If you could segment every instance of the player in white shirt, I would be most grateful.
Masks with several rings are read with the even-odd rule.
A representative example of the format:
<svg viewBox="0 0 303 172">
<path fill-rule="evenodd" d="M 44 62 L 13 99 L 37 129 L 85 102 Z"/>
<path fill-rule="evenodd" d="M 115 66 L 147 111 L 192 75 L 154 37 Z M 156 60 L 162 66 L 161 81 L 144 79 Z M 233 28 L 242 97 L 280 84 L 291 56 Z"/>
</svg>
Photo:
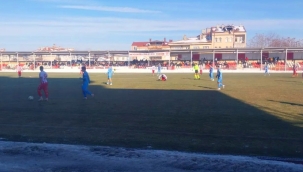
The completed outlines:
<svg viewBox="0 0 303 172">
<path fill-rule="evenodd" d="M 153 64 L 152 69 L 152 73 L 154 77 L 155 70 L 156 68 Z"/>
<path fill-rule="evenodd" d="M 166 81 L 167 80 L 167 76 L 164 74 L 160 74 L 158 78 L 159 81 Z"/>
<path fill-rule="evenodd" d="M 43 101 L 43 99 L 42 95 L 41 90 L 43 90 L 45 94 L 45 100 L 48 101 L 48 82 L 47 80 L 48 76 L 46 72 L 44 70 L 43 66 L 40 66 L 40 70 L 39 77 L 40 83 L 38 87 L 38 94 L 40 97 L 39 101 Z"/>
<path fill-rule="evenodd" d="M 200 64 L 199 67 L 200 71 L 200 75 L 202 75 L 203 71 L 203 64 Z"/>
<path fill-rule="evenodd" d="M 22 68 L 19 63 L 16 68 L 18 75 L 18 77 L 21 77 L 21 73 L 23 69 Z"/>
</svg>

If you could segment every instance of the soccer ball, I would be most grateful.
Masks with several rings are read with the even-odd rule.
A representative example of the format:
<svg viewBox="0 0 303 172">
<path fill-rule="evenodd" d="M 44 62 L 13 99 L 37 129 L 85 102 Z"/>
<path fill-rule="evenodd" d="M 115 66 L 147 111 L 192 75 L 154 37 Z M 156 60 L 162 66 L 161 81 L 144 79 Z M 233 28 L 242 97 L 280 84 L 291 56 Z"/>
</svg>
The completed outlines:
<svg viewBox="0 0 303 172">
<path fill-rule="evenodd" d="M 28 99 L 29 100 L 33 100 L 35 98 L 33 96 L 29 96 Z"/>
</svg>

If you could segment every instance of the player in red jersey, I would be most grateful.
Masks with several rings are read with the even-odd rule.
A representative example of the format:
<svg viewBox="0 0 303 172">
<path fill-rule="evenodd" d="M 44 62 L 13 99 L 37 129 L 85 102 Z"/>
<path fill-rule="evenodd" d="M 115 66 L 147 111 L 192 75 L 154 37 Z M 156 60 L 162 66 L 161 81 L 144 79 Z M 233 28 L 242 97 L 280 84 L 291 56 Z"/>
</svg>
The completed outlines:
<svg viewBox="0 0 303 172">
<path fill-rule="evenodd" d="M 291 77 L 297 77 L 298 75 L 297 71 L 298 67 L 296 64 L 294 64 L 293 69 L 293 76 Z"/>
<path fill-rule="evenodd" d="M 167 80 L 167 76 L 165 74 L 161 74 L 160 76 L 159 74 L 158 80 L 161 81 L 166 81 Z"/>
<path fill-rule="evenodd" d="M 16 68 L 18 75 L 18 77 L 21 77 L 22 68 L 19 63 Z"/>
<path fill-rule="evenodd" d="M 156 66 L 155 68 L 154 64 L 152 67 L 152 73 L 154 77 L 154 75 Z"/>
</svg>

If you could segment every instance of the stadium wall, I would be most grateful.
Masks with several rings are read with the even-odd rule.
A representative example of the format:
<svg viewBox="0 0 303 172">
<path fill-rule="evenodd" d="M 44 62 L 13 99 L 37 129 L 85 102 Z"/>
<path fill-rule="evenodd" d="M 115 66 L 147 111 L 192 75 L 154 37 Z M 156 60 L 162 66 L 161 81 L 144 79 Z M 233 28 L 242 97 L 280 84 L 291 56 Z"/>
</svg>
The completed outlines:
<svg viewBox="0 0 303 172">
<path fill-rule="evenodd" d="M 152 73 L 152 71 L 150 68 L 144 69 L 133 69 L 126 67 L 114 67 L 115 73 Z M 241 68 L 243 69 L 232 70 L 222 69 L 223 74 L 224 73 L 264 73 L 264 70 L 257 69 L 253 68 Z M 80 73 L 80 69 L 79 68 L 75 68 L 71 69 L 72 68 L 68 68 L 64 69 L 45 69 L 46 72 L 51 73 Z M 178 69 L 170 70 L 166 68 L 163 68 L 161 72 L 164 73 L 192 73 L 195 71 L 191 68 L 182 68 Z M 93 69 L 88 69 L 86 70 L 90 73 L 104 73 L 104 75 L 107 71 L 107 69 L 97 69 L 91 68 Z M 283 71 L 269 70 L 270 73 L 292 73 L 292 71 L 291 70 L 287 71 Z M 22 72 L 34 72 L 38 73 L 40 71 L 37 69 L 33 70 L 25 70 Z M 1 72 L 16 72 L 16 70 L 12 70 L 4 69 L 0 71 Z M 206 69 L 204 71 L 203 69 L 203 74 L 208 74 L 210 70 Z M 214 70 L 214 73 L 216 73 L 216 70 Z M 157 73 L 157 70 L 154 72 Z M 300 70 L 299 73 L 301 72 Z"/>
</svg>

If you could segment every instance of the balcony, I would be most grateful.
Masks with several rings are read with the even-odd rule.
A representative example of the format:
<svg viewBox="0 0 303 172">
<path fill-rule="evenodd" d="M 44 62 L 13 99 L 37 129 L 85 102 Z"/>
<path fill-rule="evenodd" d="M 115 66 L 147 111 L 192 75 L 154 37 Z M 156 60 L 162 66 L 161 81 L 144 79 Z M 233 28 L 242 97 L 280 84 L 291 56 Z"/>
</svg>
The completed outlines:
<svg viewBox="0 0 303 172">
<path fill-rule="evenodd" d="M 234 48 L 245 48 L 246 47 L 246 43 L 244 41 L 243 43 L 239 42 L 235 42 L 234 44 Z"/>
</svg>

